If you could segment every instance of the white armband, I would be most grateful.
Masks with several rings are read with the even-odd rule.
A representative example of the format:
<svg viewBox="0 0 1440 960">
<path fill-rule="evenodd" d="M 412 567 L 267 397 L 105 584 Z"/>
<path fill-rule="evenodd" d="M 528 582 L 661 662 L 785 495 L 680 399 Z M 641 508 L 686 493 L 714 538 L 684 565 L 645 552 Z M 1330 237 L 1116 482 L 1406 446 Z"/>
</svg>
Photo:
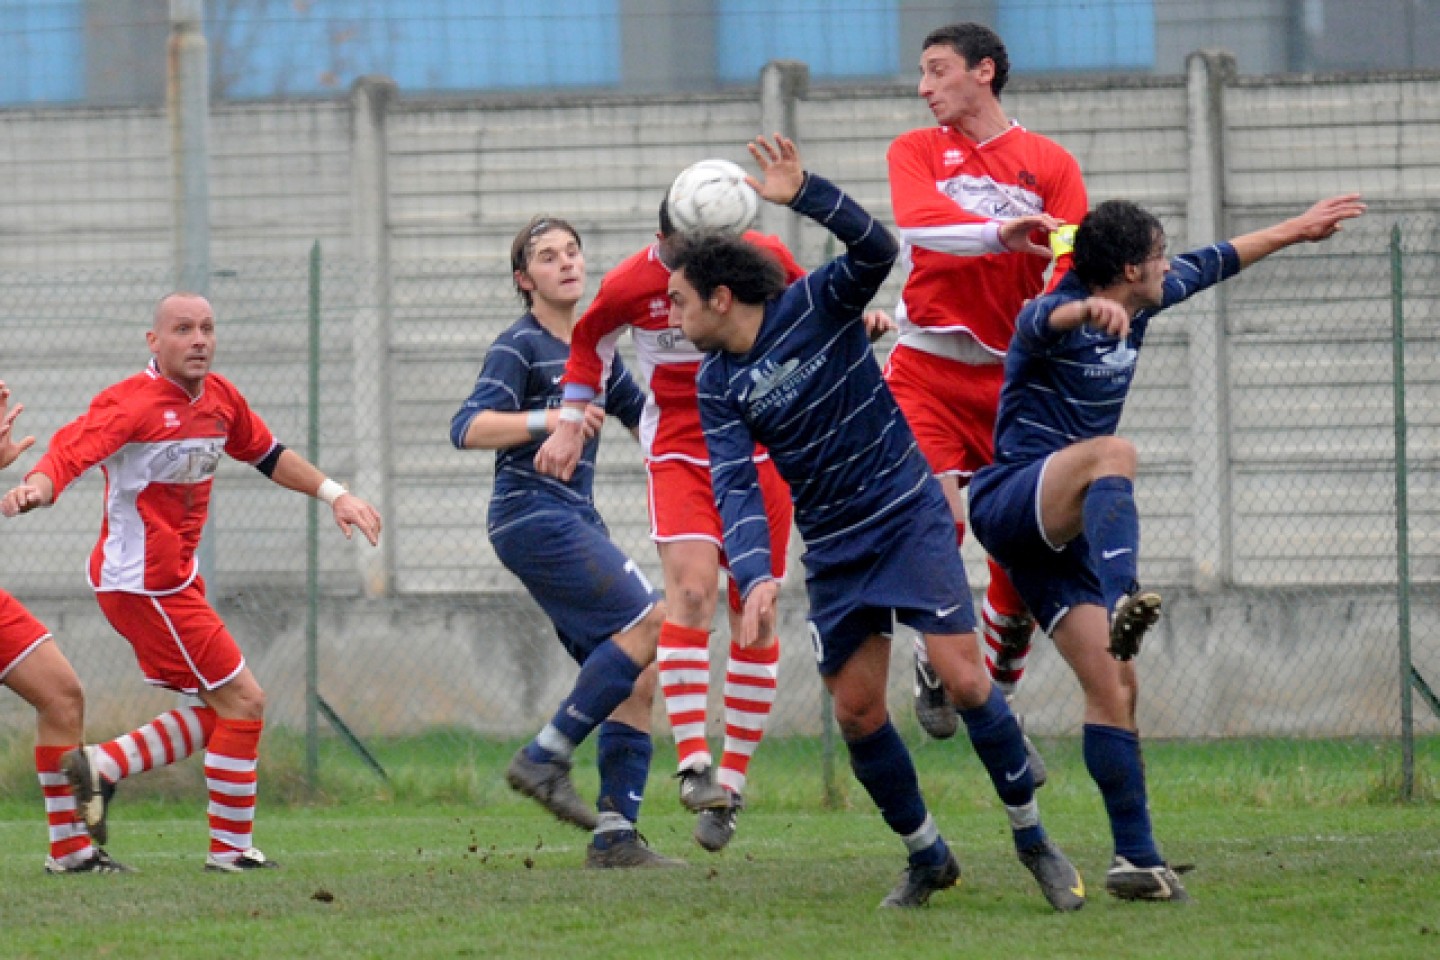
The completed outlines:
<svg viewBox="0 0 1440 960">
<path fill-rule="evenodd" d="M 338 498 L 348 492 L 342 484 L 330 478 L 325 478 L 319 486 L 315 494 L 316 498 L 332 506 Z"/>
</svg>

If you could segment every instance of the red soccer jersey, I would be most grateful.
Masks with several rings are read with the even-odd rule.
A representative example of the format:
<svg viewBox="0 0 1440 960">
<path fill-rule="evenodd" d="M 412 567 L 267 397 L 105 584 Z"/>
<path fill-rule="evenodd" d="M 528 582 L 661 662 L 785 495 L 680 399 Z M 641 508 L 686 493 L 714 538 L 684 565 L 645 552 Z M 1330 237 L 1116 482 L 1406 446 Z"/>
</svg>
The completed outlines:
<svg viewBox="0 0 1440 960">
<path fill-rule="evenodd" d="M 1010 253 L 958 256 L 972 251 L 975 224 L 1044 212 L 1068 224 L 1079 224 L 1089 205 L 1078 165 L 1069 153 L 1053 141 L 1013 124 L 999 135 L 978 144 L 956 129 L 944 126 L 916 129 L 895 139 L 887 154 L 893 212 L 902 240 L 902 261 L 910 266 L 896 316 L 904 332 L 907 324 L 932 331 L 965 332 L 992 354 L 1004 355 L 1013 333 L 1015 318 L 1025 301 L 1042 292 L 1047 261 L 1037 256 Z M 1070 268 L 1069 254 L 1057 259 L 1052 284 Z"/>
<path fill-rule="evenodd" d="M 262 460 L 276 444 L 270 431 L 231 382 L 214 373 L 207 374 L 200 396 L 192 399 L 182 387 L 160 375 L 153 363 L 144 371 L 100 392 L 86 412 L 56 432 L 48 450 L 30 473 L 43 473 L 53 481 L 56 496 L 85 471 L 99 464 L 105 476 L 105 509 L 99 540 L 90 558 L 89 577 L 93 589 L 153 595 L 170 594 L 187 586 L 198 572 L 194 555 L 207 515 L 212 481 L 222 452 L 249 464 Z"/>
<path fill-rule="evenodd" d="M 598 392 L 607 373 L 619 336 L 628 326 L 635 344 L 638 364 L 649 386 L 639 434 L 646 457 L 654 460 L 681 459 L 707 466 L 709 461 L 698 414 L 695 379 L 703 354 L 669 323 L 668 270 L 659 257 L 658 244 L 652 244 L 623 261 L 605 275 L 595 299 L 572 331 L 571 349 L 564 382 L 584 386 Z M 749 231 L 743 238 L 773 254 L 784 268 L 788 284 L 806 273 L 778 238 Z"/>
</svg>

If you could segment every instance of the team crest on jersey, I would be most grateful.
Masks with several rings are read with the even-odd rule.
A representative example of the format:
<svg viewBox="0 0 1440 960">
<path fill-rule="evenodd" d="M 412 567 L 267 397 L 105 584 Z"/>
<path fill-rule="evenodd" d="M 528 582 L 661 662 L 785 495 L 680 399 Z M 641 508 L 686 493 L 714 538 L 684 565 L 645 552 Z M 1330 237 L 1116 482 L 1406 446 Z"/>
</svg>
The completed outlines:
<svg viewBox="0 0 1440 960">
<path fill-rule="evenodd" d="M 649 310 L 651 318 L 665 318 L 669 316 L 670 305 L 668 300 L 664 298 L 654 298 L 649 301 Z"/>
<path fill-rule="evenodd" d="M 825 354 L 819 354 L 802 363 L 797 357 L 778 364 L 768 358 L 749 371 L 751 386 L 744 400 L 752 415 L 759 415 L 769 410 L 788 404 L 797 397 L 801 386 L 826 363 Z"/>
<path fill-rule="evenodd" d="M 166 409 L 163 413 L 164 426 L 168 429 L 177 429 L 180 425 L 180 419 L 178 414 L 173 409 Z"/>
<path fill-rule="evenodd" d="M 947 165 L 953 166 L 960 165 L 964 160 L 964 154 L 959 148 L 949 148 L 944 151 L 943 158 L 943 162 Z"/>
</svg>

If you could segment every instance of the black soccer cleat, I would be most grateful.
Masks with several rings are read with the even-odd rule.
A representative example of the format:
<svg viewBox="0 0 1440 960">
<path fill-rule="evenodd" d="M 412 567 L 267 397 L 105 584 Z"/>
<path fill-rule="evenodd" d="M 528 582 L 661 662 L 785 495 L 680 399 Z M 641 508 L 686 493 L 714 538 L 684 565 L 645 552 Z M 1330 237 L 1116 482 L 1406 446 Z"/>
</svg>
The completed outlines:
<svg viewBox="0 0 1440 960">
<path fill-rule="evenodd" d="M 570 777 L 571 764 L 569 760 L 558 757 L 542 764 L 530 760 L 522 747 L 511 760 L 506 772 L 507 783 L 516 791 L 534 799 L 560 820 L 593 831 L 598 824 L 598 813 L 579 796 Z"/>
<path fill-rule="evenodd" d="M 238 873 L 250 872 L 254 870 L 279 868 L 279 863 L 269 859 L 257 848 L 251 847 L 234 859 L 220 859 L 213 853 L 208 854 L 204 869 L 213 872 Z"/>
<path fill-rule="evenodd" d="M 91 745 L 66 752 L 60 759 L 60 770 L 67 778 L 78 809 L 92 840 L 98 845 L 108 842 L 107 812 L 109 804 L 115 793 L 115 785 L 107 781 L 101 775 L 93 754 L 99 748 Z"/>
<path fill-rule="evenodd" d="M 1017 852 L 1020 860 L 1031 873 L 1049 903 L 1056 911 L 1067 912 L 1080 910 L 1086 904 L 1085 885 L 1078 871 L 1053 842 L 1048 839 L 1039 844 Z"/>
<path fill-rule="evenodd" d="M 683 769 L 677 772 L 675 776 L 679 781 L 679 797 L 682 804 L 689 810 L 696 813 L 709 809 L 729 809 L 731 793 L 716 781 L 712 767 L 706 766 L 695 769 Z"/>
<path fill-rule="evenodd" d="M 1146 632 L 1158 622 L 1161 614 L 1162 601 L 1158 593 L 1137 588 L 1120 598 L 1116 605 L 1111 621 L 1109 652 L 1117 660 L 1128 661 L 1137 655 Z"/>
<path fill-rule="evenodd" d="M 948 851 L 945 863 L 934 866 L 908 866 L 895 886 L 879 905 L 885 908 L 917 908 L 926 905 L 934 892 L 955 886 L 960 882 L 961 868 L 953 853 Z"/>
<path fill-rule="evenodd" d="M 916 717 L 921 727 L 930 737 L 939 740 L 951 739 L 959 729 L 959 715 L 942 682 L 922 651 L 923 638 L 917 637 L 915 643 L 914 676 L 914 700 Z"/>
<path fill-rule="evenodd" d="M 47 873 L 53 875 L 92 874 L 134 874 L 136 870 L 115 860 L 102 848 L 95 846 L 93 856 L 79 864 L 68 866 L 53 857 L 47 857 L 44 868 Z"/>
<path fill-rule="evenodd" d="M 698 844 L 709 852 L 718 852 L 728 844 L 736 832 L 738 813 L 744 809 L 744 799 L 739 795 L 728 791 L 731 803 L 725 808 L 714 808 L 703 810 L 698 815 L 693 835 Z"/>
<path fill-rule="evenodd" d="M 1176 870 L 1164 863 L 1151 867 L 1137 867 L 1125 858 L 1116 855 L 1106 875 L 1106 891 L 1118 899 L 1130 901 L 1144 900 L 1149 901 L 1190 902 L 1191 898 L 1180 880 Z"/>
<path fill-rule="evenodd" d="M 587 849 L 585 867 L 591 869 L 634 869 L 682 867 L 687 866 L 684 861 L 664 856 L 650 848 L 647 841 L 636 830 L 624 830 L 605 834 L 597 834 Z"/>
</svg>

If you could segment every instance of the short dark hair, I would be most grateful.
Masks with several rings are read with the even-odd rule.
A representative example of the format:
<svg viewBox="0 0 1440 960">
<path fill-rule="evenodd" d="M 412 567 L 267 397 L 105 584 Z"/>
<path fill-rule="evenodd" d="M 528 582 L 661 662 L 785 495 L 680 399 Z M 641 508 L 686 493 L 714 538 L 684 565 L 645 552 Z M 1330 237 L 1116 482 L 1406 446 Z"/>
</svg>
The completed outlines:
<svg viewBox="0 0 1440 960">
<path fill-rule="evenodd" d="M 990 58 L 994 64 L 995 72 L 990 86 L 994 96 L 998 99 L 1008 79 L 1010 64 L 1004 43 L 996 32 L 983 24 L 972 22 L 949 23 L 932 31 L 924 38 L 922 51 L 939 44 L 948 45 L 963 58 L 970 69 L 977 67 L 983 59 Z"/>
<path fill-rule="evenodd" d="M 1154 215 L 1129 200 L 1110 200 L 1102 203 L 1088 213 L 1078 227 L 1074 243 L 1073 268 L 1078 278 L 1091 290 L 1107 287 L 1123 277 L 1125 265 L 1141 265 L 1154 255 L 1156 244 L 1164 241 L 1164 229 Z"/>
<path fill-rule="evenodd" d="M 659 232 L 662 238 L 668 238 L 676 232 L 674 224 L 669 212 L 668 205 L 669 190 L 668 187 L 659 207 L 658 220 Z"/>
<path fill-rule="evenodd" d="M 709 299 L 719 286 L 727 287 L 738 302 L 750 305 L 762 304 L 783 292 L 787 285 L 784 270 L 775 257 L 750 242 L 726 233 L 707 231 L 678 233 L 667 242 L 667 261 L 672 271 L 684 271 L 686 278 L 702 299 Z"/>
<path fill-rule="evenodd" d="M 558 229 L 568 232 L 574 239 L 577 245 L 583 249 L 583 243 L 577 230 L 568 222 L 562 219 L 543 215 L 536 215 L 517 234 L 512 242 L 510 258 L 512 270 L 512 281 L 514 273 L 522 272 L 527 269 L 535 240 L 547 232 Z M 533 304 L 532 292 L 522 289 L 517 280 L 515 284 L 517 292 L 528 307 Z"/>
</svg>

